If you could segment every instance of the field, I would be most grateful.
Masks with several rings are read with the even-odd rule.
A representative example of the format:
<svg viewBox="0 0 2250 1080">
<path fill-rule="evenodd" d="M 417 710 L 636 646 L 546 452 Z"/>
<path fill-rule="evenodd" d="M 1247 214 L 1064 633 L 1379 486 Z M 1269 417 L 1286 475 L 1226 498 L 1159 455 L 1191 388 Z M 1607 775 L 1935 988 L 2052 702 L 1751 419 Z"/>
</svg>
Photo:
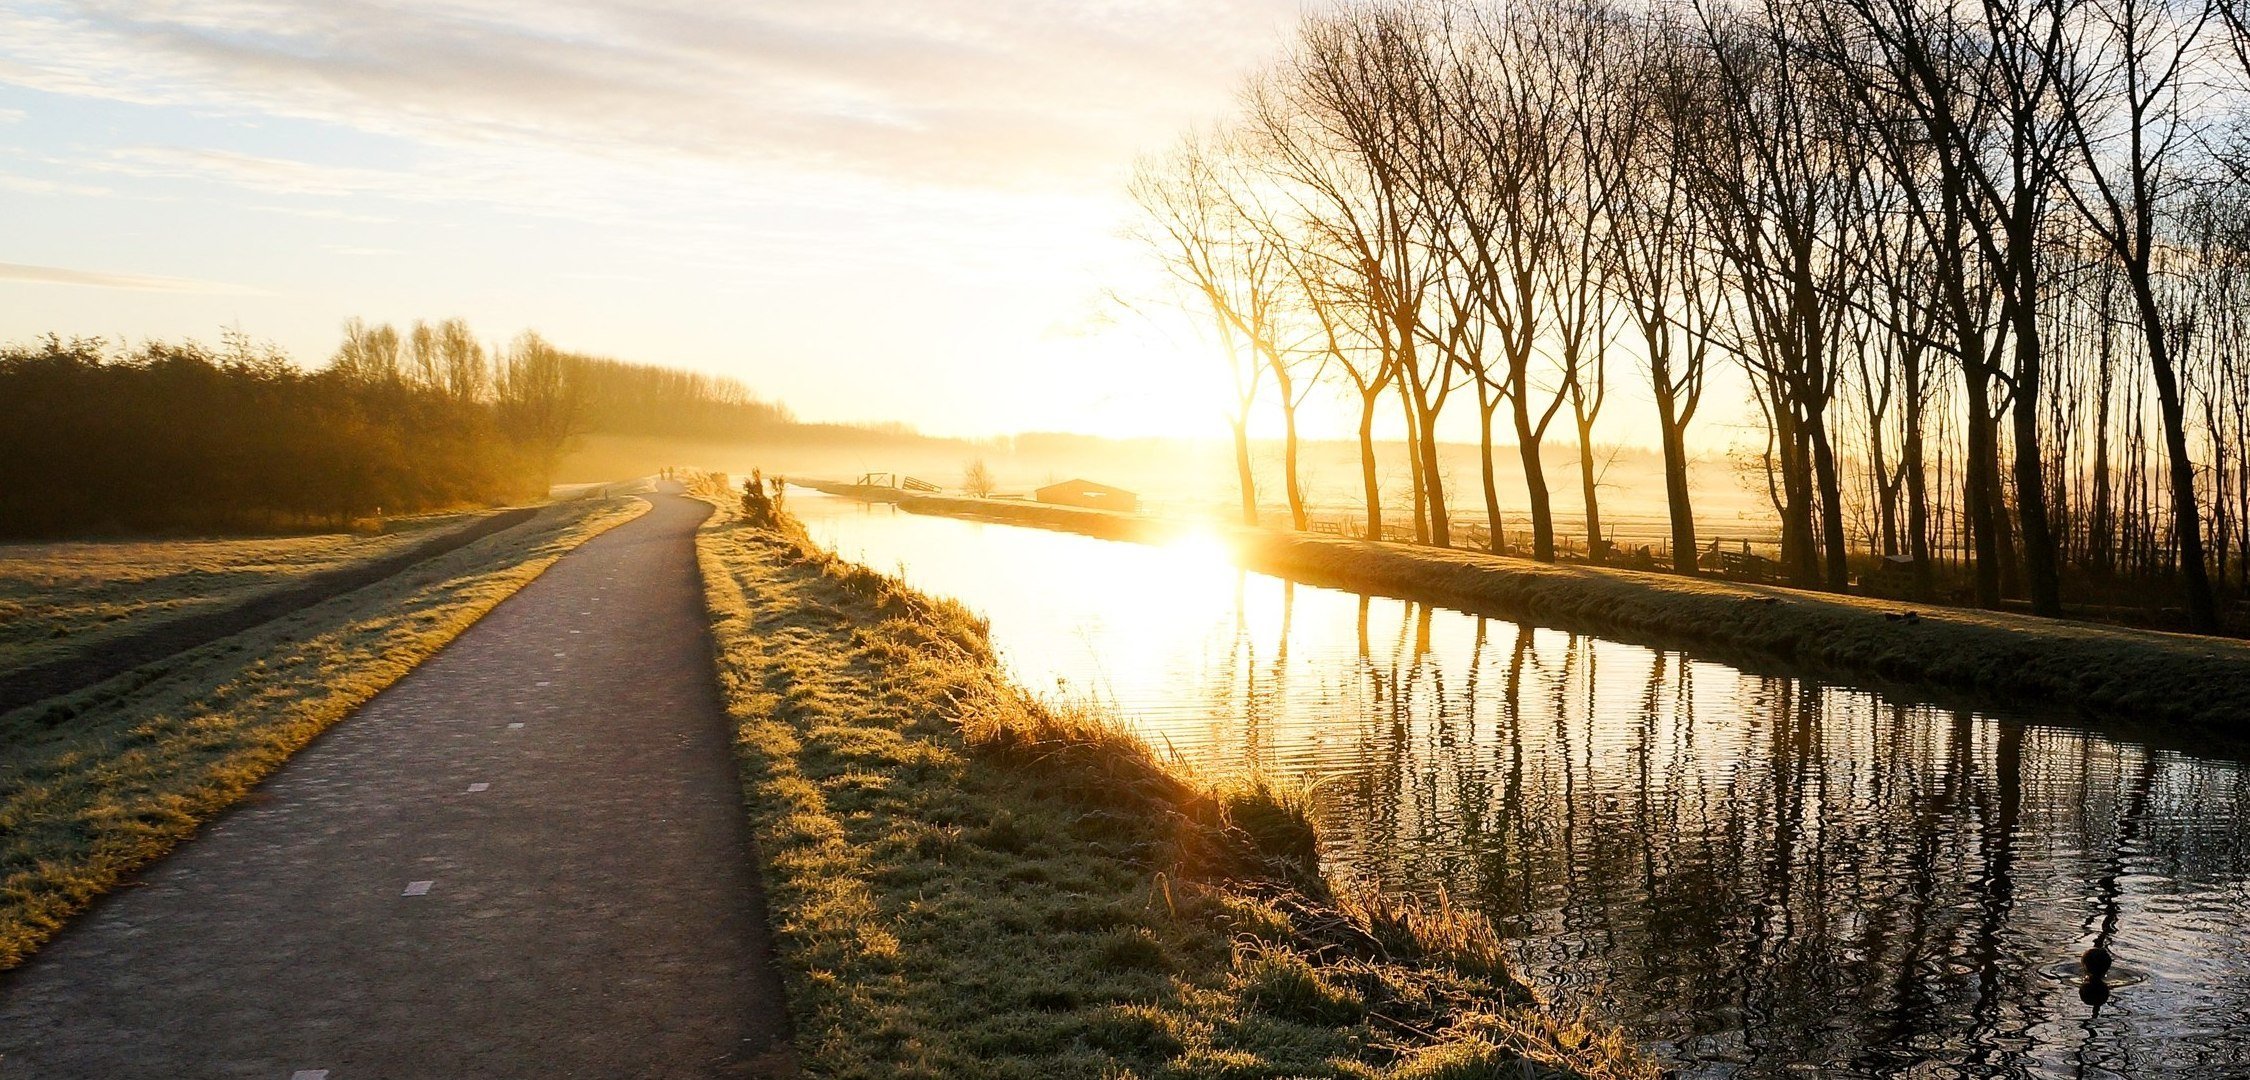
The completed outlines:
<svg viewBox="0 0 2250 1080">
<path fill-rule="evenodd" d="M 400 553 L 446 530 L 468 524 L 482 513 L 432 514 L 393 521 L 381 532 L 241 538 L 0 544 L 0 675 L 95 647 L 122 635 L 141 632 L 182 618 L 228 607 L 284 587 L 306 576 Z"/>
<path fill-rule="evenodd" d="M 640 500 L 609 496 L 551 505 L 531 519 L 378 582 L 78 691 L 0 714 L 0 970 L 19 963 L 76 911 L 140 866 L 187 839 L 314 737 L 414 667 L 580 542 L 646 509 Z M 120 604 L 94 583 L 93 566 L 126 567 L 144 582 L 169 583 L 174 604 L 201 602 L 189 583 L 208 573 L 232 584 L 236 597 L 288 577 L 300 558 L 344 562 L 427 533 L 423 530 L 386 541 L 331 538 L 215 544 L 175 559 L 137 548 L 74 564 L 82 575 L 62 592 L 65 615 L 33 614 L 51 626 L 94 624 Z M 263 567 L 230 578 L 228 555 L 264 554 Z M 81 545 L 41 545 L 47 557 Z"/>
</svg>

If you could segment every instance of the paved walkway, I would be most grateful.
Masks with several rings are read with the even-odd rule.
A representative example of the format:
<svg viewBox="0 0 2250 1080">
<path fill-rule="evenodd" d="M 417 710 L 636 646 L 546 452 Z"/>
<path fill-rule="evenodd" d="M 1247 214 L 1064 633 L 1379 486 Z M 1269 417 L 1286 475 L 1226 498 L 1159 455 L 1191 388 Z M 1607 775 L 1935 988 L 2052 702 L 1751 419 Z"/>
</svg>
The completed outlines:
<svg viewBox="0 0 2250 1080">
<path fill-rule="evenodd" d="M 0 1079 L 243 1077 L 269 1079 L 789 1076 L 786 1026 L 726 727 L 713 677 L 691 535 L 709 507 L 674 495 L 657 495 L 651 511 L 572 552 L 420 668 L 303 751 L 237 809 L 84 916 L 25 966 L 0 978 Z"/>
</svg>

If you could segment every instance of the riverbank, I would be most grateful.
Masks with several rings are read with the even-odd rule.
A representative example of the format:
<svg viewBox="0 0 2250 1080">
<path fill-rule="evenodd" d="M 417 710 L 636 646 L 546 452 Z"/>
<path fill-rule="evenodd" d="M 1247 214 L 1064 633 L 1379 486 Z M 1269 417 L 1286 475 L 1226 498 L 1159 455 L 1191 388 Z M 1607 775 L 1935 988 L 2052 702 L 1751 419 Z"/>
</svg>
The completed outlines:
<svg viewBox="0 0 2250 1080">
<path fill-rule="evenodd" d="M 81 691 L 50 697 L 0 716 L 0 971 L 14 966 L 95 898 L 195 834 L 316 736 L 401 677 L 579 543 L 647 509 L 645 501 L 621 497 L 573 500 L 539 509 L 529 520 L 418 563 L 390 577 L 221 639 L 140 666 Z"/>
<path fill-rule="evenodd" d="M 1259 786 L 1216 789 L 1163 765 L 1145 744 L 1094 716 L 1056 714 L 1002 677 L 980 621 L 965 609 L 818 550 L 798 532 L 751 529 L 717 498 L 721 509 L 699 538 L 724 694 L 732 717 L 802 1064 L 826 1076 L 1163 1077 L 1654 1077 L 1656 1070 L 1611 1034 L 1548 1012 L 1510 975 L 1489 923 L 1444 903 L 1391 902 L 1321 877 L 1311 827 L 1294 797 Z"/>
<path fill-rule="evenodd" d="M 1235 528 L 1220 531 L 1246 568 L 1310 584 L 1434 603 L 1476 614 L 1735 658 L 1766 660 L 1821 677 L 1931 689 L 1946 696 L 2006 706 L 2044 706 L 2229 739 L 2250 735 L 2250 642 L 1964 609 L 1914 608 L 1890 601 L 1585 565 L 1554 565 L 1473 552 Z M 1199 527 L 1134 515 L 1023 502 L 897 493 L 891 500 L 909 511 L 1055 529 L 1120 541 L 1163 544 Z"/>
</svg>

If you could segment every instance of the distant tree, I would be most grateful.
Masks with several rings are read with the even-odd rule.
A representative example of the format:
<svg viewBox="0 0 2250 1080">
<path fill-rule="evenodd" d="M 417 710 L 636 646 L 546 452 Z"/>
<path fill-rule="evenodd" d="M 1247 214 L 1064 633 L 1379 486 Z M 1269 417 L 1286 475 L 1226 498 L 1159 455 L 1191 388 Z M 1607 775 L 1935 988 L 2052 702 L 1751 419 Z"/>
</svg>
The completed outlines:
<svg viewBox="0 0 2250 1080">
<path fill-rule="evenodd" d="M 551 468 L 571 439 L 584 433 L 587 409 L 582 385 L 573 358 L 555 348 L 536 333 L 528 331 L 518 337 L 508 351 L 500 385 L 501 415 L 516 436 Z"/>
<path fill-rule="evenodd" d="M 993 474 L 982 457 L 971 460 L 965 465 L 963 476 L 963 490 L 970 495 L 979 498 L 988 498 L 995 492 L 996 486 Z"/>
</svg>

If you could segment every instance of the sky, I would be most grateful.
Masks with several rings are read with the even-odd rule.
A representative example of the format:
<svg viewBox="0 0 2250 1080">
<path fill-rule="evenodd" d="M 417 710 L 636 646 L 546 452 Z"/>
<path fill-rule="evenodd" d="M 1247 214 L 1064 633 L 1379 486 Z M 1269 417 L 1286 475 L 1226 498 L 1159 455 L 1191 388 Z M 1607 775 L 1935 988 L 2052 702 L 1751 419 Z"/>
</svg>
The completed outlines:
<svg viewBox="0 0 2250 1080">
<path fill-rule="evenodd" d="M 461 315 L 495 341 L 532 328 L 568 349 L 733 375 L 812 420 L 899 420 L 941 435 L 1069 429 L 1104 434 L 1216 434 L 1222 398 L 1218 364 L 1166 317 L 1116 299 L 1154 294 L 1152 261 L 1125 235 L 1133 212 L 1123 192 L 1134 160 L 1227 113 L 1243 77 L 1278 54 L 1299 11 L 1295 0 L 775 0 L 699 3 L 626 0 L 221 0 L 53 3 L 0 0 L 0 336 L 216 337 L 229 326 L 275 342 L 306 364 L 325 362 L 347 317 L 396 322 Z"/>
<path fill-rule="evenodd" d="M 230 327 L 277 344 L 308 367 L 327 361 L 348 318 L 399 324 L 461 316 L 495 344 L 531 329 L 569 350 L 732 376 L 811 421 L 903 422 L 927 433 L 978 437 L 1032 431 L 1225 438 L 1229 380 L 1206 320 L 1171 304 L 1155 257 L 1128 234 L 1137 214 L 1125 192 L 1135 161 L 1233 113 L 1245 78 L 1283 55 L 1302 10 L 1299 0 L 900 0 L 0 0 L 0 342 L 44 335 L 215 340 Z M 1652 405 L 1625 363 L 1596 433 L 1603 443 L 1654 446 Z M 1310 437 L 1352 438 L 1357 408 L 1340 395 L 1313 396 L 1303 428 Z M 1741 394 L 1728 387 L 1690 435 L 1708 450 L 1740 437 Z M 1447 410 L 1442 436 L 1475 440 L 1474 403 Z M 1253 431 L 1277 436 L 1279 411 L 1266 409 Z"/>
</svg>

